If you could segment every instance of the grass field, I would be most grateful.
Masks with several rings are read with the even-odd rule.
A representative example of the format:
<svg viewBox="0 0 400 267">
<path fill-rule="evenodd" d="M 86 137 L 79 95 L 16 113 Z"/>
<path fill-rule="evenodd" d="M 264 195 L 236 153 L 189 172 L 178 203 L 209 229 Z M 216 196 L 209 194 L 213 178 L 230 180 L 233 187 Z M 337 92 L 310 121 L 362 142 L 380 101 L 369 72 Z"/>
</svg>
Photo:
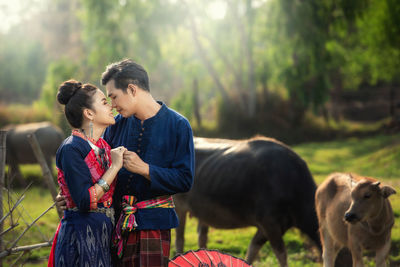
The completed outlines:
<svg viewBox="0 0 400 267">
<path fill-rule="evenodd" d="M 363 175 L 375 177 L 385 183 L 394 187 L 399 193 L 390 197 L 396 219 L 392 234 L 392 247 L 390 255 L 391 266 L 400 266 L 400 143 L 400 134 L 395 135 L 381 135 L 362 139 L 352 138 L 337 141 L 322 143 L 309 143 L 292 147 L 307 163 L 318 185 L 332 172 L 353 172 Z M 247 247 L 256 229 L 251 227 L 234 230 L 226 230 L 210 229 L 208 248 L 221 250 L 233 255 L 244 258 L 246 253 Z M 322 266 L 318 259 L 318 252 L 310 246 L 309 241 L 299 233 L 295 228 L 285 234 L 284 238 L 288 253 L 289 266 Z M 50 239 L 58 223 L 56 211 L 52 210 L 40 220 L 37 226 L 28 231 L 18 244 L 22 245 L 43 242 L 43 239 Z M 41 187 L 34 187 L 27 193 L 23 203 L 25 211 L 29 213 L 31 218 L 35 218 L 52 204 L 49 192 Z M 29 260 L 24 266 L 45 266 L 50 248 L 41 248 L 33 251 L 22 258 Z M 197 249 L 197 236 L 196 231 L 197 223 L 194 218 L 189 218 L 186 226 L 185 245 L 185 250 Z M 279 266 L 268 242 L 260 251 L 259 260 L 255 262 L 253 266 Z M 40 172 L 40 168 L 36 166 L 24 166 L 22 169 L 23 173 L 31 177 Z M 367 266 L 374 266 L 372 255 L 366 254 L 365 262 Z M 5 266 L 9 266 L 16 260 L 16 256 L 9 256 L 4 261 Z M 25 219 L 28 223 L 33 220 L 23 214 L 19 221 L 21 229 Z M 6 243 L 17 235 L 16 231 L 5 236 Z M 173 243 L 171 255 L 175 252 Z"/>
</svg>

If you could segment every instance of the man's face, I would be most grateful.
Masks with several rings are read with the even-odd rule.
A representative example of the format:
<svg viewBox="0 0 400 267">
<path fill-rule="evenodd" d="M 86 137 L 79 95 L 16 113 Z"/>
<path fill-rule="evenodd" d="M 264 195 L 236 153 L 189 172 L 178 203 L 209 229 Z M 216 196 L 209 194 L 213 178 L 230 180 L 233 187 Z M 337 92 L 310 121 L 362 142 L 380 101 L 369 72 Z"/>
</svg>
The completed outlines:
<svg viewBox="0 0 400 267">
<path fill-rule="evenodd" d="M 135 112 L 134 108 L 135 108 L 133 96 L 131 91 L 128 89 L 126 93 L 122 91 L 122 90 L 115 87 L 115 82 L 114 80 L 110 80 L 106 85 L 106 89 L 108 97 L 110 97 L 112 105 L 112 108 L 115 108 L 117 112 L 126 118 L 132 116 Z"/>
</svg>

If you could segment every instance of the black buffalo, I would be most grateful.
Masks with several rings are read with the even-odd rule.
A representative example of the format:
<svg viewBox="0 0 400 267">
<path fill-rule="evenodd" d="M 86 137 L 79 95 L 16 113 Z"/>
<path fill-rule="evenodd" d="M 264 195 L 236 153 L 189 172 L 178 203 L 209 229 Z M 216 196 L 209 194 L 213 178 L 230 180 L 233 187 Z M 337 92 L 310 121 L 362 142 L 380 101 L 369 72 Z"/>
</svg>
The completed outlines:
<svg viewBox="0 0 400 267">
<path fill-rule="evenodd" d="M 265 242 L 269 241 L 281 266 L 287 266 L 287 255 L 282 236 L 290 227 L 297 227 L 321 248 L 318 232 L 318 224 L 314 204 L 316 185 L 305 162 L 293 151 L 285 145 L 273 139 L 262 137 L 257 137 L 252 139 L 239 141 L 230 140 L 195 138 L 196 166 L 196 172 L 193 187 L 188 193 L 174 195 L 176 210 L 180 220 L 180 225 L 177 231 L 176 239 L 177 253 L 181 253 L 183 249 L 185 220 L 187 211 L 199 219 L 199 247 L 206 247 L 208 226 L 226 229 L 230 229 L 251 226 L 257 227 L 257 231 L 249 246 L 246 258 L 249 263 L 253 262 L 259 250 Z"/>
</svg>

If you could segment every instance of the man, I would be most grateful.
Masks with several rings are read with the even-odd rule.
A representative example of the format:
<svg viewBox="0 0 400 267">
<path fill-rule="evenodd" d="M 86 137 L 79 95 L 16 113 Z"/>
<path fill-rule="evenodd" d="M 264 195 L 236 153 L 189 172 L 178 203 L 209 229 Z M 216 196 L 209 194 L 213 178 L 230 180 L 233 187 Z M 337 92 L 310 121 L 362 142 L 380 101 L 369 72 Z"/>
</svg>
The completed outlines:
<svg viewBox="0 0 400 267">
<path fill-rule="evenodd" d="M 116 124 L 106 130 L 104 138 L 112 147 L 123 145 L 130 151 L 124 154 L 124 168 L 119 172 L 116 189 L 114 196 L 114 205 L 116 209 L 117 219 L 121 212 L 119 208 L 122 197 L 126 195 L 137 197 L 138 203 L 144 200 L 155 199 L 160 196 L 170 196 L 176 193 L 188 191 L 192 186 L 194 171 L 194 151 L 192 131 L 188 121 L 182 116 L 169 108 L 163 103 L 155 101 L 150 93 L 147 72 L 139 65 L 130 60 L 124 60 L 108 66 L 102 77 L 102 84 L 106 86 L 106 91 L 112 102 L 112 106 L 120 113 L 116 118 Z M 170 234 L 170 229 L 177 227 L 178 221 L 174 209 L 170 206 L 166 208 L 148 208 L 138 209 L 135 214 L 137 225 L 136 230 L 123 234 L 122 265 L 127 266 L 160 266 L 167 263 L 169 254 Z M 157 263 L 162 257 L 164 262 Z M 145 247 L 148 251 L 140 251 Z"/>
<path fill-rule="evenodd" d="M 194 172 L 194 150 L 192 130 L 188 121 L 181 115 L 169 108 L 164 103 L 155 101 L 150 93 L 148 77 L 143 67 L 127 59 L 108 66 L 102 76 L 102 82 L 112 102 L 112 106 L 120 113 L 115 117 L 116 123 L 105 131 L 104 138 L 112 147 L 125 146 L 128 150 L 124 155 L 124 166 L 118 174 L 117 183 L 113 199 L 113 205 L 116 211 L 116 225 L 114 242 L 117 248 L 116 252 L 117 265 L 126 266 L 166 266 L 168 262 L 171 236 L 170 229 L 178 226 L 178 220 L 174 209 L 171 195 L 182 192 L 187 192 L 192 187 Z"/>
</svg>

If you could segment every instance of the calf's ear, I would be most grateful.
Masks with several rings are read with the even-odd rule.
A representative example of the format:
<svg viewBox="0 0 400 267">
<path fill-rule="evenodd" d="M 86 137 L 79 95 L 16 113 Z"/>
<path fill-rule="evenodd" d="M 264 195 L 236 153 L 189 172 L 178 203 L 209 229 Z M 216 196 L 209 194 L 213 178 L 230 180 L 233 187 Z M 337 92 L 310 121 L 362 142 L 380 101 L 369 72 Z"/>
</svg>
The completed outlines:
<svg viewBox="0 0 400 267">
<path fill-rule="evenodd" d="M 389 186 L 382 186 L 380 190 L 382 196 L 385 198 L 389 197 L 391 195 L 396 193 L 395 189 Z"/>
</svg>

